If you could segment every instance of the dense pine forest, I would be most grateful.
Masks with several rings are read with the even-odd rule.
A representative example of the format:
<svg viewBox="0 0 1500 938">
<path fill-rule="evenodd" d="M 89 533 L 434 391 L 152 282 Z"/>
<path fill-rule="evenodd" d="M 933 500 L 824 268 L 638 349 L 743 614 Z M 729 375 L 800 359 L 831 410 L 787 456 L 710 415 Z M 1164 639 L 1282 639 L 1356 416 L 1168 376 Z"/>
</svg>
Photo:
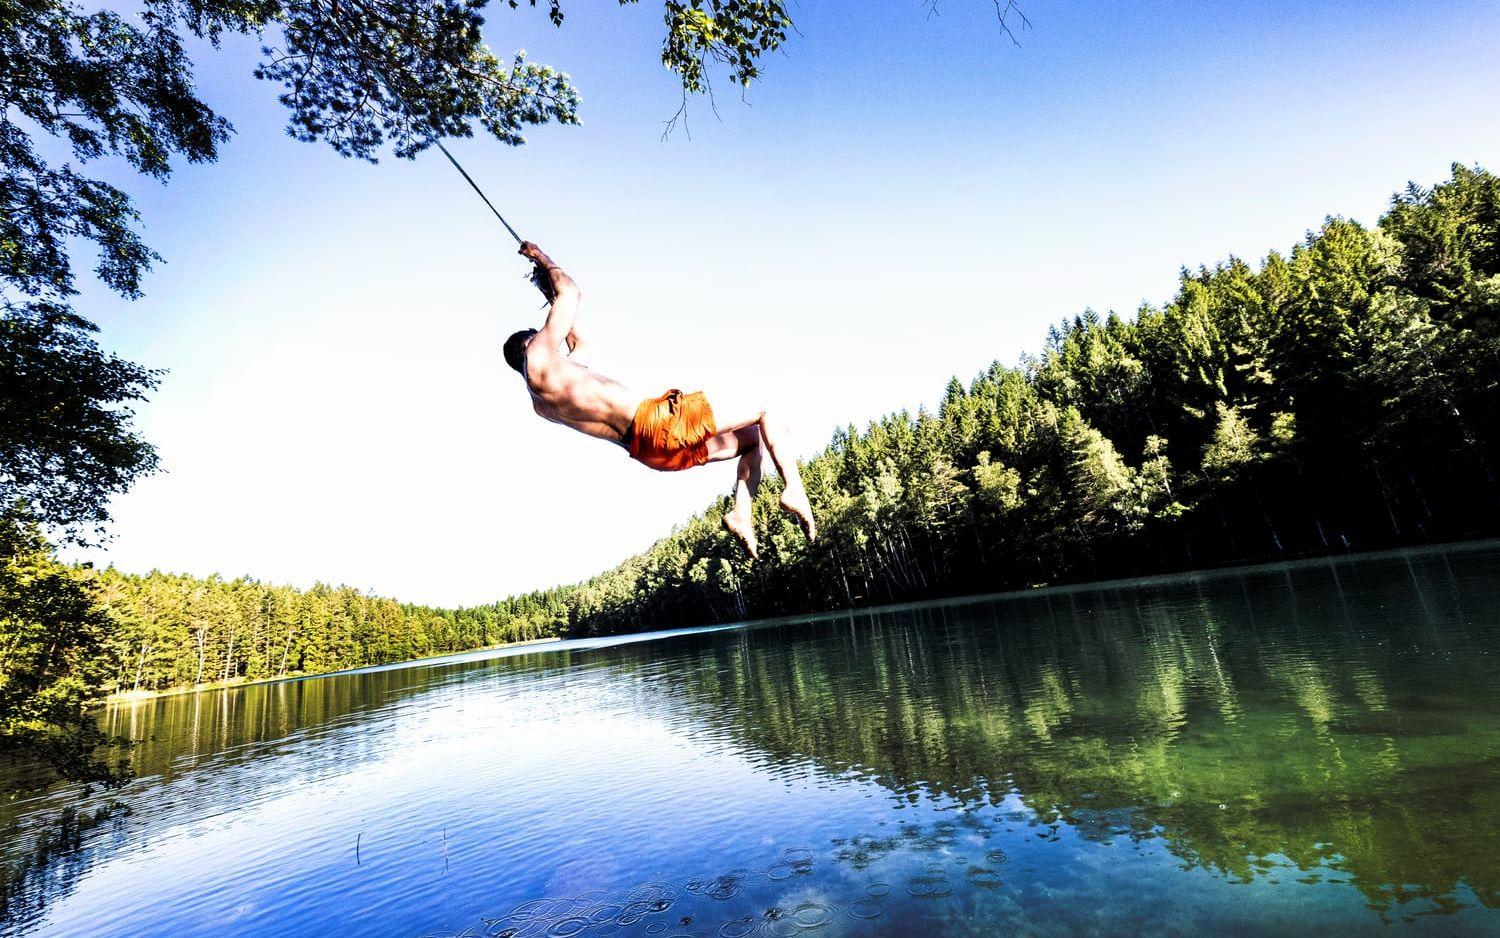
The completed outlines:
<svg viewBox="0 0 1500 938">
<path fill-rule="evenodd" d="M 349 588 L 318 585 L 309 590 L 263 584 L 249 579 L 227 580 L 155 573 L 145 576 L 127 576 L 111 569 L 93 574 L 96 595 L 115 624 L 108 640 L 112 688 L 122 692 L 149 691 L 244 679 L 253 680 L 327 672 L 558 635 L 566 626 L 566 607 L 560 591 L 530 595 L 476 608 L 449 610 L 400 603 Z"/>
<path fill-rule="evenodd" d="M 564 594 L 572 632 L 598 633 L 834 608 L 1330 551 L 1358 550 L 1495 533 L 1500 527 L 1500 492 L 1495 479 L 1500 431 L 1500 177 L 1455 165 L 1452 179 L 1430 190 L 1408 186 L 1374 228 L 1334 217 L 1286 254 L 1273 252 L 1256 267 L 1238 258 L 1182 274 L 1178 293 L 1162 307 L 1143 306 L 1132 319 L 1086 312 L 1052 330 L 1041 353 L 1010 367 L 998 363 L 966 385 L 952 380 L 936 411 L 897 412 L 863 429 L 846 427 L 802 469 L 820 524 L 820 540 L 809 548 L 775 507 L 775 491 L 763 490 L 756 512 L 765 547 L 753 564 L 731 549 L 714 505 L 644 553 Z"/>
<path fill-rule="evenodd" d="M 1500 533 L 1500 241 L 1500 177 L 1456 164 L 1451 180 L 1430 189 L 1408 186 L 1374 227 L 1334 217 L 1286 253 L 1183 272 L 1176 296 L 1129 318 L 1086 312 L 1054 328 L 1039 353 L 949 385 L 936 410 L 894 413 L 863 428 L 845 427 L 802 469 L 821 528 L 813 546 L 776 509 L 776 485 L 766 485 L 755 508 L 763 554 L 751 562 L 718 524 L 724 504 L 709 506 L 645 552 L 588 581 L 465 610 L 435 610 L 323 585 L 304 591 L 252 581 L 64 568 L 24 521 L 13 521 L 0 581 L 6 649 L 6 735 L 60 763 L 85 758 L 86 746 L 48 754 L 49 718 L 96 694 L 318 673 L 541 637 L 661 628 L 1333 551 L 1357 550 Z M 57 679 L 58 609 L 71 612 L 66 682 Z"/>
</svg>

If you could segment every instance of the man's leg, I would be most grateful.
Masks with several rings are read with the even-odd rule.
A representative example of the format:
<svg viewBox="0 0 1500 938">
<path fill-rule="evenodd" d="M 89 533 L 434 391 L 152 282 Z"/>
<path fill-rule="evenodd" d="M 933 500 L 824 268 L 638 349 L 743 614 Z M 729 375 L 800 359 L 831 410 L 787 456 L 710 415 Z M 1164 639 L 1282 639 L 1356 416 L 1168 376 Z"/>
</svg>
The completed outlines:
<svg viewBox="0 0 1500 938">
<path fill-rule="evenodd" d="M 740 540 L 753 559 L 759 555 L 752 519 L 752 504 L 760 484 L 762 471 L 761 435 L 757 426 L 752 425 L 735 430 L 721 431 L 707 442 L 710 462 L 739 457 L 731 511 L 724 516 L 722 524 Z"/>
<path fill-rule="evenodd" d="M 723 415 L 730 419 L 717 419 L 720 435 L 753 427 L 758 430 L 759 439 L 785 483 L 780 502 L 782 508 L 796 517 L 811 542 L 816 538 L 816 525 L 805 488 L 794 460 L 784 457 L 779 451 L 786 443 L 786 426 L 763 408 L 748 413 L 726 410 Z M 712 446 L 710 446 L 710 459 L 714 459 Z M 716 419 L 721 415 L 715 410 Z"/>
</svg>

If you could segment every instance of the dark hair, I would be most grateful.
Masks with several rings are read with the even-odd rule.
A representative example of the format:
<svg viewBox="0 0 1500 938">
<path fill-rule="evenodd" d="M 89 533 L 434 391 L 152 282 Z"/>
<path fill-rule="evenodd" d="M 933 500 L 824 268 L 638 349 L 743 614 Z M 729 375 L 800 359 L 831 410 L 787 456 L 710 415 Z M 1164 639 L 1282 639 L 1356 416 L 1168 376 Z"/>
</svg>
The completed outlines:
<svg viewBox="0 0 1500 938">
<path fill-rule="evenodd" d="M 524 329 L 513 334 L 505 342 L 503 348 L 503 355 L 507 364 L 519 373 L 524 374 L 523 367 L 527 342 L 537 333 L 537 329 Z"/>
</svg>

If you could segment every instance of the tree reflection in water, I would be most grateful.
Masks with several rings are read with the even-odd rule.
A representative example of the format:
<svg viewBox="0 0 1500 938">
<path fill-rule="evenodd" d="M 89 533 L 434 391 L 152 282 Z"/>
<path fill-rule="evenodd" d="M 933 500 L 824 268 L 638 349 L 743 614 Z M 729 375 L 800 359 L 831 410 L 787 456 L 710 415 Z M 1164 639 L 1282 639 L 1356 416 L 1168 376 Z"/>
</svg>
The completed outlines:
<svg viewBox="0 0 1500 938">
<path fill-rule="evenodd" d="M 818 641 L 798 641 L 799 624 L 746 632 L 716 645 L 699 668 L 656 676 L 678 693 L 710 703 L 702 711 L 774 764 L 814 763 L 833 777 L 853 773 L 875 779 L 899 798 L 941 795 L 966 804 L 998 804 L 1012 791 L 1041 817 L 1068 825 L 1086 836 L 1160 837 L 1181 860 L 1243 880 L 1269 874 L 1283 857 L 1303 870 L 1340 869 L 1375 904 L 1422 898 L 1447 909 L 1462 882 L 1489 908 L 1500 904 L 1500 857 L 1491 837 L 1500 824 L 1500 701 L 1494 657 L 1497 590 L 1494 562 L 1460 557 L 1436 562 L 1286 569 L 1231 579 L 1190 578 L 1148 589 L 1054 591 L 1005 601 L 847 616 L 820 629 Z"/>
<path fill-rule="evenodd" d="M 1099 901 L 1105 889 L 1172 891 L 1197 870 L 1224 882 L 1326 895 L 1328 883 L 1352 885 L 1373 909 L 1369 920 L 1499 906 L 1500 862 L 1491 834 L 1500 824 L 1500 669 L 1493 667 L 1500 607 L 1500 551 L 1488 546 L 1044 592 L 995 599 L 828 616 L 630 644 L 534 650 L 502 659 L 463 661 L 169 698 L 106 712 L 105 730 L 134 737 L 138 779 L 121 792 L 81 799 L 68 788 L 2 806 L 4 932 L 25 930 L 101 864 L 249 815 L 265 803 L 348 784 L 416 753 L 432 740 L 484 749 L 484 738 L 424 723 L 433 711 L 478 706 L 560 735 L 592 713 L 662 729 L 661 745 L 734 754 L 742 792 L 760 775 L 829 789 L 866 788 L 902 812 L 782 854 L 719 857 L 715 816 L 684 787 L 660 849 L 725 867 L 671 880 L 597 884 L 629 908 L 671 895 L 678 918 L 716 914 L 724 928 L 785 930 L 835 911 L 846 924 L 899 930 L 911 915 L 937 916 L 944 931 L 1032 925 L 1039 911 Z M 510 765 L 519 751 L 488 761 L 481 751 L 447 801 L 425 801 L 424 816 L 402 810 L 413 790 L 384 790 L 369 809 L 384 818 L 386 843 L 417 836 L 435 809 L 457 824 L 494 789 L 507 792 L 505 822 L 490 821 L 497 838 L 525 823 L 529 845 L 570 832 L 555 815 L 526 817 L 527 801 L 548 793 L 625 805 L 644 794 L 598 784 L 614 770 L 591 763 Z M 339 916 L 338 867 L 288 865 L 267 843 L 331 836 L 316 812 L 299 817 L 307 829 L 245 834 L 286 883 L 328 876 L 320 902 L 262 910 L 310 925 Z M 389 855 L 356 867 L 350 830 L 348 865 L 402 908 L 440 909 L 444 895 Z M 531 895 L 560 916 L 604 915 L 603 897 Z M 531 862 L 523 850 L 506 863 L 479 864 L 494 892 Z M 1134 917 L 1140 928 L 1192 928 L 1192 921 Z M 1126 857 L 1160 857 L 1149 885 Z M 785 822 L 768 804 L 763 824 L 768 838 Z M 582 852 L 609 854 L 612 832 Z M 491 923 L 516 904 L 497 899 Z M 117 798 L 129 811 L 99 813 Z"/>
</svg>

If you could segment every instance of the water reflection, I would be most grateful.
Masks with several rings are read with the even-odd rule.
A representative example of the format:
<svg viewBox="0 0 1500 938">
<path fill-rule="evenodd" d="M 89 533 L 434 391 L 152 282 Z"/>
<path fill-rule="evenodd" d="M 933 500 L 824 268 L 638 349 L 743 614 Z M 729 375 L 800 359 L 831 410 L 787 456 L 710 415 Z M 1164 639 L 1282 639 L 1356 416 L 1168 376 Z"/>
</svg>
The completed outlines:
<svg viewBox="0 0 1500 938">
<path fill-rule="evenodd" d="M 90 855 L 86 845 L 100 833 L 109 832 L 118 837 L 123 832 L 123 822 L 129 811 L 122 806 L 106 805 L 81 814 L 71 806 L 62 809 L 31 837 L 13 839 L 9 831 L 5 840 L 7 845 L 5 875 L 0 881 L 0 921 L 11 927 L 36 920 L 53 897 L 71 892 L 73 885 L 90 868 Z"/>
<path fill-rule="evenodd" d="M 1497 706 L 1493 611 L 1483 623 L 1469 619 L 1464 605 L 1492 607 L 1497 573 L 1488 559 L 1455 567 L 1442 556 L 1432 563 L 1360 567 L 1316 568 L 1128 591 L 1077 591 L 978 607 L 936 608 L 878 617 L 853 616 L 815 642 L 760 632 L 714 649 L 704 666 L 661 677 L 678 693 L 711 699 L 724 729 L 768 756 L 770 765 L 811 761 L 831 775 L 861 774 L 908 800 L 937 794 L 965 803 L 997 803 L 1013 791 L 1033 810 L 1089 834 L 1101 816 L 1116 812 L 1145 836 L 1160 836 L 1182 860 L 1243 880 L 1266 874 L 1283 857 L 1302 869 L 1338 868 L 1377 906 L 1421 897 L 1448 909 L 1462 883 L 1487 907 L 1497 906 L 1500 860 L 1491 835 L 1500 822 L 1500 710 Z"/>
<path fill-rule="evenodd" d="M 109 712 L 110 729 L 142 740 L 134 755 L 140 776 L 91 827 L 76 820 L 108 806 L 96 797 L 58 834 L 54 819 L 78 794 L 64 789 L 4 807 L 4 932 L 81 930 L 102 922 L 128 931 L 282 933 L 328 927 L 480 934 L 736 933 L 899 933 L 910 930 L 1211 928 L 1216 922 L 1348 929 L 1435 914 L 1456 930 L 1500 927 L 1500 858 L 1490 834 L 1500 821 L 1500 681 L 1493 656 L 1500 600 L 1500 551 L 1492 546 L 1105 588 L 1042 592 L 1004 600 L 837 616 L 612 647 L 550 648 L 497 660 L 465 661 L 167 699 Z"/>
</svg>

